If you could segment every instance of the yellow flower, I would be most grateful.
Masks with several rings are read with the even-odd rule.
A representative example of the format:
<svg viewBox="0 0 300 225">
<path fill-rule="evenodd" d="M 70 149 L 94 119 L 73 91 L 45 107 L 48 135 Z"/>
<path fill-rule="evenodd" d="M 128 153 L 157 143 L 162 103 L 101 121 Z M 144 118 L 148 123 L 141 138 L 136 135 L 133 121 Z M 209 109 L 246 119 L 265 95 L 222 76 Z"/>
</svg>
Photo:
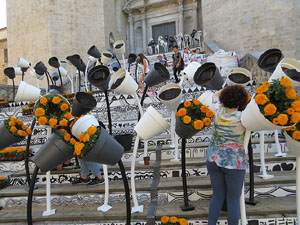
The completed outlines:
<svg viewBox="0 0 300 225">
<path fill-rule="evenodd" d="M 22 130 L 18 130 L 18 135 L 24 137 L 28 134 Z"/>
<path fill-rule="evenodd" d="M 62 119 L 59 123 L 60 126 L 66 127 L 68 123 L 68 120 L 64 119 Z"/>
<path fill-rule="evenodd" d="M 256 93 L 261 94 L 268 91 L 269 87 L 270 86 L 266 85 L 263 84 L 257 88 L 256 89 Z"/>
<path fill-rule="evenodd" d="M 196 99 L 192 99 L 193 103 L 197 106 L 198 105 L 200 105 L 200 101 Z"/>
<path fill-rule="evenodd" d="M 46 97 L 42 97 L 40 100 L 40 103 L 45 106 L 46 106 L 48 101 Z"/>
<path fill-rule="evenodd" d="M 17 128 L 13 126 L 13 127 L 10 128 L 10 132 L 13 133 L 15 133 L 17 130 Z"/>
<path fill-rule="evenodd" d="M 300 140 L 300 131 L 294 131 L 292 134 L 292 138 L 296 140 Z"/>
<path fill-rule="evenodd" d="M 290 116 L 291 115 L 296 111 L 292 108 L 288 108 L 287 112 Z"/>
<path fill-rule="evenodd" d="M 187 108 L 191 106 L 191 102 L 189 101 L 185 101 L 184 103 L 184 107 L 188 107 Z"/>
<path fill-rule="evenodd" d="M 28 129 L 27 127 L 26 132 L 29 136 L 32 132 L 33 131 L 29 128 Z"/>
<path fill-rule="evenodd" d="M 64 117 L 69 120 L 72 118 L 72 114 L 69 112 L 70 113 L 66 113 L 65 112 Z"/>
<path fill-rule="evenodd" d="M 183 123 L 185 124 L 189 124 L 191 121 L 191 117 L 189 116 L 184 116 L 183 119 Z"/>
<path fill-rule="evenodd" d="M 268 116 L 273 115 L 276 113 L 277 109 L 277 107 L 273 104 L 269 103 L 268 105 L 264 107 L 264 110 L 265 114 L 270 115 Z"/>
<path fill-rule="evenodd" d="M 77 156 L 81 155 L 81 152 L 85 145 L 83 143 L 77 142 L 76 142 L 74 146 L 74 151 L 75 155 L 79 155 Z"/>
<path fill-rule="evenodd" d="M 177 111 L 179 112 L 176 112 L 176 116 L 181 117 L 185 115 L 186 115 L 187 111 L 185 108 L 181 108 Z"/>
<path fill-rule="evenodd" d="M 40 117 L 45 115 L 45 110 L 42 108 L 37 108 L 34 113 L 36 117 Z"/>
<path fill-rule="evenodd" d="M 82 142 L 86 142 L 89 141 L 90 137 L 89 134 L 85 134 L 82 140 L 84 141 Z"/>
<path fill-rule="evenodd" d="M 289 128 L 293 131 L 297 130 L 296 129 L 296 126 L 294 125 Z"/>
<path fill-rule="evenodd" d="M 82 133 L 80 133 L 79 138 L 78 137 L 79 141 L 83 141 L 84 134 Z"/>
<path fill-rule="evenodd" d="M 202 105 L 204 106 L 201 106 L 200 110 L 202 111 L 200 112 L 206 113 L 208 111 L 208 107 L 206 105 Z"/>
<path fill-rule="evenodd" d="M 58 104 L 62 101 L 61 100 L 59 97 L 55 96 L 54 98 L 53 96 L 52 103 L 54 104 Z"/>
<path fill-rule="evenodd" d="M 10 121 L 17 122 L 17 119 L 14 117 L 10 117 L 8 118 L 12 120 Z"/>
<path fill-rule="evenodd" d="M 250 102 L 250 101 L 252 97 L 252 96 L 248 94 L 248 102 Z"/>
<path fill-rule="evenodd" d="M 27 129 L 27 125 L 24 124 L 22 127 L 23 130 L 26 130 Z"/>
<path fill-rule="evenodd" d="M 206 118 L 203 119 L 204 124 L 207 128 L 208 127 L 211 125 L 211 119 L 206 117 Z"/>
<path fill-rule="evenodd" d="M 274 118 L 272 122 L 273 122 L 274 125 L 278 125 L 279 121 L 278 122 L 278 118 Z"/>
<path fill-rule="evenodd" d="M 265 94 L 257 94 L 255 97 L 255 101 L 258 105 L 262 105 L 266 104 L 269 100 Z"/>
<path fill-rule="evenodd" d="M 171 219 L 167 216 L 164 216 L 161 218 L 161 223 L 163 224 L 165 224 L 170 221 L 168 220 Z"/>
<path fill-rule="evenodd" d="M 209 109 L 206 113 L 206 117 L 213 118 L 214 117 L 214 113 L 210 110 Z"/>
<path fill-rule="evenodd" d="M 38 120 L 38 122 L 40 125 L 44 125 L 47 124 L 48 121 L 46 117 L 40 117 Z"/>
<path fill-rule="evenodd" d="M 11 121 L 10 120 L 9 125 L 10 127 L 15 126 L 15 122 Z"/>
<path fill-rule="evenodd" d="M 193 124 L 194 129 L 199 130 L 201 130 L 202 129 L 204 125 L 203 121 L 199 120 L 196 120 Z"/>
<path fill-rule="evenodd" d="M 283 77 L 280 82 L 280 85 L 287 88 L 290 87 L 291 87 L 292 84 L 290 79 L 287 77 Z"/>
<path fill-rule="evenodd" d="M 73 137 L 72 139 L 71 137 L 70 142 L 72 145 L 75 145 L 76 141 Z"/>
<path fill-rule="evenodd" d="M 65 132 L 64 139 L 65 141 L 69 141 L 71 138 L 70 134 L 66 133 Z"/>
<path fill-rule="evenodd" d="M 65 103 L 63 103 L 60 107 L 60 108 L 63 112 L 67 110 L 69 107 L 69 105 Z"/>
<path fill-rule="evenodd" d="M 18 120 L 16 121 L 18 125 L 23 125 L 23 122 L 20 120 Z"/>
<path fill-rule="evenodd" d="M 0 180 L 4 180 L 5 178 L 6 177 L 2 176 L 1 175 Z"/>
<path fill-rule="evenodd" d="M 51 118 L 49 121 L 49 125 L 53 127 L 55 127 L 57 125 L 58 121 L 56 118 Z"/>
<path fill-rule="evenodd" d="M 94 126 L 90 126 L 87 131 L 87 134 L 92 135 L 94 135 L 96 133 L 97 129 L 98 128 Z"/>
<path fill-rule="evenodd" d="M 291 116 L 291 122 L 294 123 L 298 123 L 300 119 L 300 113 L 298 112 L 294 112 Z"/>
<path fill-rule="evenodd" d="M 270 85 L 271 85 L 269 81 L 265 81 L 263 84 L 263 86 L 270 87 Z"/>
<path fill-rule="evenodd" d="M 188 225 L 188 221 L 186 219 L 182 218 L 181 217 L 178 221 L 180 225 Z"/>
<path fill-rule="evenodd" d="M 287 88 L 286 93 L 286 97 L 289 99 L 294 99 L 296 96 L 296 91 L 292 88 Z"/>
<path fill-rule="evenodd" d="M 287 124 L 288 120 L 288 116 L 285 114 L 279 114 L 278 118 L 277 116 L 279 125 L 283 125 L 282 126 Z"/>
<path fill-rule="evenodd" d="M 175 222 L 176 224 L 178 220 L 177 217 L 173 216 L 170 218 L 170 222 L 175 224 Z"/>
<path fill-rule="evenodd" d="M 293 102 L 291 106 L 292 106 L 292 107 L 295 111 L 300 112 L 300 100 L 297 100 Z"/>
</svg>

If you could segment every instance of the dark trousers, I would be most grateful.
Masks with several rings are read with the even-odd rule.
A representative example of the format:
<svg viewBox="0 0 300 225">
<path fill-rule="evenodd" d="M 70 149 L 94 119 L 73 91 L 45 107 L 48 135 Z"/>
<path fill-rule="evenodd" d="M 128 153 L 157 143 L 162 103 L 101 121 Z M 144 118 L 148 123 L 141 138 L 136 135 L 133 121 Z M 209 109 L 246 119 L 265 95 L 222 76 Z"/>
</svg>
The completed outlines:
<svg viewBox="0 0 300 225">
<path fill-rule="evenodd" d="M 181 70 L 180 68 L 176 68 L 176 65 L 173 69 L 173 74 L 175 78 L 175 82 L 178 83 L 179 83 L 179 80 L 177 75 L 180 75 L 178 74 L 182 71 Z"/>
<path fill-rule="evenodd" d="M 207 167 L 210 177 L 213 193 L 212 200 L 211 198 L 209 209 L 208 225 L 215 225 L 219 217 L 225 198 L 226 198 L 227 202 L 227 215 L 228 225 L 238 225 L 240 216 L 240 197 L 244 181 L 245 171 L 246 170 L 228 169 L 222 167 L 218 167 L 216 163 L 212 162 L 207 162 Z"/>
</svg>

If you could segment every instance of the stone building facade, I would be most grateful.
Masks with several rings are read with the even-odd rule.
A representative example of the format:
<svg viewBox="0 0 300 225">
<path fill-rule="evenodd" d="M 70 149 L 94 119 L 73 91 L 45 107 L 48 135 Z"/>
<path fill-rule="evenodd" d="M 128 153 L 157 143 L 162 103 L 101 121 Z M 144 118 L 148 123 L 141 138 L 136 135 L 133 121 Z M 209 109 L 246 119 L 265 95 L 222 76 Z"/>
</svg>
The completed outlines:
<svg viewBox="0 0 300 225">
<path fill-rule="evenodd" d="M 0 28 L 0 84 L 6 84 L 8 79 L 6 75 L 5 77 L 3 70 L 7 67 L 8 59 L 7 39 L 7 30 L 6 28 L 2 28 L 1 30 Z"/>
</svg>

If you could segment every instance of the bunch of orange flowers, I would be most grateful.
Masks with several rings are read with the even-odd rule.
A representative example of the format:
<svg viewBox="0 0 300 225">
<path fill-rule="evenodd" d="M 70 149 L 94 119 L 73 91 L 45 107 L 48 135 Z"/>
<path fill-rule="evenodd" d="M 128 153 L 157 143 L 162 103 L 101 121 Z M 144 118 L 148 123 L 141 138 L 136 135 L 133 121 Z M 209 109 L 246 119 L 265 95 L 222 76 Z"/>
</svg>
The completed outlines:
<svg viewBox="0 0 300 225">
<path fill-rule="evenodd" d="M 272 83 L 266 81 L 256 89 L 255 101 L 259 108 L 262 114 L 270 121 L 275 125 L 284 126 L 291 126 L 296 123 L 300 122 L 300 98 L 296 96 L 296 91 L 292 87 L 292 83 L 289 77 L 282 77 L 282 80 L 273 80 Z"/>
<path fill-rule="evenodd" d="M 15 136 L 21 138 L 19 139 L 24 139 L 26 136 L 31 134 L 32 132 L 30 128 L 28 128 L 26 124 L 25 124 L 20 120 L 14 117 L 8 117 L 8 119 L 4 121 L 4 124 L 7 129 Z"/>
<path fill-rule="evenodd" d="M 34 114 L 36 117 L 40 125 L 48 125 L 54 128 L 58 126 L 67 126 L 68 120 L 69 120 L 73 117 L 72 116 L 70 112 L 70 105 L 68 101 L 66 99 L 59 95 L 55 94 L 49 94 L 40 98 L 37 102 L 34 108 Z"/>
<path fill-rule="evenodd" d="M 178 218 L 174 216 L 171 217 L 167 216 L 163 216 L 161 219 L 161 223 L 164 225 L 187 225 L 188 223 L 188 221 L 184 218 Z"/>
<path fill-rule="evenodd" d="M 180 117 L 182 122 L 186 125 L 192 126 L 194 130 L 201 130 L 205 127 L 209 127 L 211 124 L 211 120 L 214 116 L 214 114 L 206 105 L 202 105 L 200 101 L 196 99 L 192 99 L 192 101 L 185 101 L 183 107 L 179 109 L 176 113 L 176 116 Z"/>
<path fill-rule="evenodd" d="M 300 122 L 295 125 L 291 126 L 287 128 L 285 128 L 285 131 L 295 140 L 300 142 Z"/>
</svg>

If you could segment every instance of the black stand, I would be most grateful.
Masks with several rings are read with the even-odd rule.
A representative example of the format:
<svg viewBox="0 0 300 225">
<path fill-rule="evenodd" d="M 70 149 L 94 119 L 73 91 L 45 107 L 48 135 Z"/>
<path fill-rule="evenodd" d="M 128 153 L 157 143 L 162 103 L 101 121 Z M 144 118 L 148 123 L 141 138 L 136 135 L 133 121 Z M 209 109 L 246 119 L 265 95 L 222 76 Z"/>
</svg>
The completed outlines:
<svg viewBox="0 0 300 225">
<path fill-rule="evenodd" d="M 246 204 L 251 205 L 255 205 L 259 202 L 254 200 L 254 176 L 253 153 L 252 145 L 251 140 L 251 135 L 249 141 L 248 146 L 249 164 L 249 176 L 250 182 L 249 195 L 249 199 L 246 199 Z"/>
<path fill-rule="evenodd" d="M 26 72 L 22 71 L 22 81 L 24 81 L 24 77 L 25 73 Z"/>
<path fill-rule="evenodd" d="M 26 175 L 28 186 L 31 182 L 30 178 L 29 163 L 29 153 L 30 143 L 32 135 L 31 133 L 29 136 L 28 134 L 26 147 L 25 154 L 25 165 Z M 34 128 L 36 123 L 36 118 L 34 118 L 31 125 L 31 130 L 33 131 Z"/>
<path fill-rule="evenodd" d="M 110 105 L 109 101 L 108 94 L 107 90 L 104 91 L 105 95 L 106 102 L 107 108 L 107 112 L 108 120 L 109 132 L 111 136 L 112 134 L 112 122 L 110 110 Z"/>
<path fill-rule="evenodd" d="M 33 224 L 32 219 L 32 202 L 33 194 L 35 183 L 36 178 L 38 174 L 39 169 L 40 168 L 36 166 L 34 170 L 30 184 L 28 196 L 27 205 L 27 219 L 28 225 L 32 225 Z"/>
<path fill-rule="evenodd" d="M 78 70 L 79 82 L 79 88 L 78 90 L 80 93 L 81 89 L 81 79 L 80 70 Z"/>
<path fill-rule="evenodd" d="M 191 205 L 189 205 L 188 195 L 187 188 L 186 171 L 185 151 L 186 145 L 186 139 L 183 138 L 182 141 L 181 157 L 182 175 L 183 190 L 184 196 L 184 204 L 185 205 L 181 206 L 182 211 L 190 211 L 195 209 L 195 207 Z"/>
<path fill-rule="evenodd" d="M 15 99 L 15 86 L 14 79 L 12 79 L 13 87 L 13 102 Z"/>
<path fill-rule="evenodd" d="M 135 74 L 135 79 L 138 84 L 137 75 L 137 71 L 138 63 L 136 61 Z"/>
<path fill-rule="evenodd" d="M 63 94 L 63 89 L 64 91 L 63 87 L 63 83 L 61 73 L 58 67 L 59 78 L 60 76 L 61 88 L 61 94 Z"/>
<path fill-rule="evenodd" d="M 141 107 L 143 107 L 144 100 L 148 89 L 148 85 L 146 85 L 146 86 L 143 93 L 140 104 L 141 104 Z M 141 115 L 139 111 L 138 118 L 138 120 L 139 122 Z"/>
</svg>

